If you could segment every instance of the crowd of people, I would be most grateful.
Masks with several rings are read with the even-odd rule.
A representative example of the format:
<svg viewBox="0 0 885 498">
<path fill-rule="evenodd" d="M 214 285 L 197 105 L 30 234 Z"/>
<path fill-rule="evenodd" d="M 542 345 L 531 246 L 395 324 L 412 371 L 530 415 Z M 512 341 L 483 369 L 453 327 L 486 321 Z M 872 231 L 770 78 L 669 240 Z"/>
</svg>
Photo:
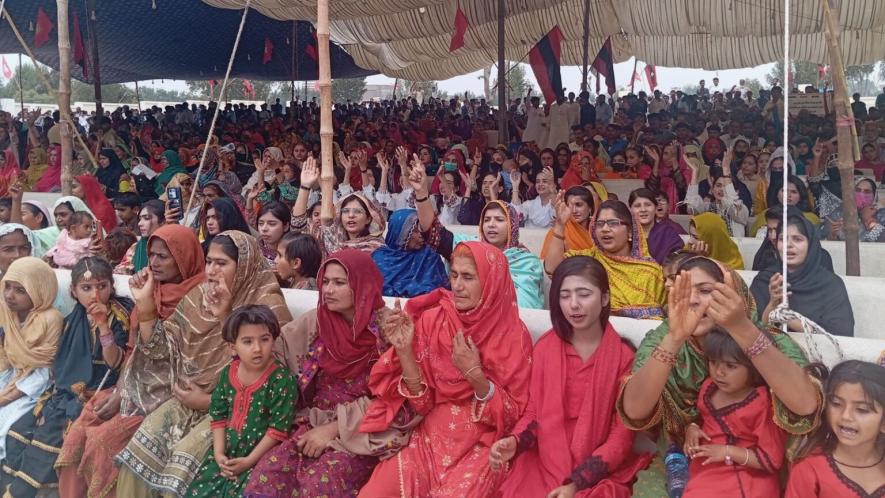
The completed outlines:
<svg viewBox="0 0 885 498">
<path fill-rule="evenodd" d="M 885 492 L 885 366 L 848 360 L 829 370 L 808 357 L 776 320 L 785 305 L 834 335 L 853 336 L 854 320 L 847 292 L 820 241 L 844 239 L 843 201 L 857 203 L 862 241 L 885 241 L 885 213 L 875 195 L 885 169 L 885 105 L 855 110 L 863 153 L 853 199 L 843 199 L 835 140 L 836 118 L 802 112 L 790 118 L 790 141 L 782 144 L 783 94 L 778 86 L 754 95 L 741 86 L 720 91 L 718 81 L 690 96 L 679 92 L 591 98 L 586 92 L 540 106 L 540 98 L 515 99 L 507 109 L 509 143 L 496 143 L 496 112 L 483 100 L 401 100 L 334 106 L 333 214 L 322 211 L 319 112 L 315 102 L 223 106 L 215 135 L 205 139 L 216 107 L 183 104 L 139 112 L 127 107 L 71 125 L 49 112 L 0 116 L 0 495 L 26 498 L 56 487 L 61 498 L 148 497 L 535 497 L 878 496 Z M 61 127 L 78 134 L 71 191 L 47 207 L 28 192 L 61 192 Z M 657 321 L 636 349 L 620 338 L 611 316 Z M 752 264 L 758 275 L 745 283 L 736 236 L 764 239 Z M 519 308 L 548 309 L 552 328 L 534 342 Z M 316 308 L 292 317 L 283 289 L 318 291 Z M 539 255 L 520 244 L 520 229 L 547 230 Z M 644 180 L 625 200 L 606 190 L 606 180 Z M 117 294 L 114 277 L 127 276 L 132 300 Z M 70 270 L 70 289 L 60 289 L 53 268 Z M 692 215 L 688 230 L 669 217 L 674 214 Z M 809 322 L 794 318 L 786 329 L 801 333 Z M 409 299 L 389 306 L 381 296 Z M 454 225 L 476 226 L 472 236 Z"/>
</svg>

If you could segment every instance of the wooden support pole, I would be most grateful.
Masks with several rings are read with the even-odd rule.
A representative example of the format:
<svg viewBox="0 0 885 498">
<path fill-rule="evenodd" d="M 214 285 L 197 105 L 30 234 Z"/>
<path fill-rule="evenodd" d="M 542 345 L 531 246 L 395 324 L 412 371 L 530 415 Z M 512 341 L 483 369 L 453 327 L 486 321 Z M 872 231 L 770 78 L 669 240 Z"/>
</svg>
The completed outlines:
<svg viewBox="0 0 885 498">
<path fill-rule="evenodd" d="M 92 63 L 91 68 L 95 98 L 96 112 L 96 116 L 104 116 L 102 101 L 101 76 L 99 57 L 98 38 L 95 5 L 95 0 L 88 0 L 87 7 L 87 24 L 89 28 L 89 34 L 91 45 L 91 56 Z"/>
<path fill-rule="evenodd" d="M 505 0 L 498 0 L 497 5 L 497 14 L 498 62 L 497 66 L 498 80 L 497 84 L 498 96 L 498 121 L 499 143 L 507 145 L 509 141 L 508 126 L 508 117 L 507 119 L 508 107 L 506 97 L 506 85 L 502 83 L 506 78 L 505 55 L 505 34 L 506 4 Z"/>
<path fill-rule="evenodd" d="M 857 208 L 854 199 L 854 170 L 856 145 L 852 130 L 854 126 L 854 116 L 849 101 L 844 63 L 840 44 L 841 30 L 838 20 L 833 16 L 831 0 L 821 0 L 823 10 L 824 24 L 831 62 L 833 81 L 833 102 L 836 113 L 838 149 L 838 166 L 841 182 L 843 228 L 845 235 L 846 251 L 846 275 L 860 276 L 859 237 L 859 229 Z"/>
<path fill-rule="evenodd" d="M 320 99 L 321 183 L 322 196 L 321 211 L 321 219 L 326 222 L 330 222 L 334 218 L 333 197 L 334 178 L 333 161 L 333 146 L 332 97 L 329 41 L 330 37 L 329 18 L 329 0 L 317 0 L 317 37 L 319 57 L 318 68 Z"/>
<path fill-rule="evenodd" d="M 135 84 L 135 90 L 137 102 L 137 106 L 140 114 L 142 111 L 140 96 L 139 82 L 136 79 Z"/>
<path fill-rule="evenodd" d="M 21 111 L 21 115 L 22 119 L 25 119 L 24 108 L 24 93 L 22 79 L 23 78 L 22 71 L 22 55 L 20 52 L 18 55 L 18 84 L 20 96 Z"/>
<path fill-rule="evenodd" d="M 582 80 L 580 87 L 582 92 L 587 91 L 588 87 L 589 63 L 589 30 L 590 8 L 590 0 L 585 0 L 583 22 L 583 36 L 582 41 L 583 43 Z"/>
<path fill-rule="evenodd" d="M 72 180 L 73 146 L 72 138 L 75 131 L 72 124 L 70 107 L 71 91 L 71 65 L 72 59 L 70 37 L 69 33 L 68 0 L 56 0 L 57 7 L 59 64 L 59 85 L 57 99 L 60 116 L 61 157 L 62 161 L 61 178 L 61 184 L 63 195 L 70 195 Z"/>
</svg>

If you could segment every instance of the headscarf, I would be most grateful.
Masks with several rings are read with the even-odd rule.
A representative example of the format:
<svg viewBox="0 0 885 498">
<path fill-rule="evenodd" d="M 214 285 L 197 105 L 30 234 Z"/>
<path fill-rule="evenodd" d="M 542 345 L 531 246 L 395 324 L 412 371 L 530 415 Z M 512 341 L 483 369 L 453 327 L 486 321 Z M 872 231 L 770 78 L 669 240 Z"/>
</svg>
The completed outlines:
<svg viewBox="0 0 885 498">
<path fill-rule="evenodd" d="M 11 149 L 7 149 L 1 152 L 4 154 L 5 162 L 5 166 L 0 172 L 0 197 L 4 197 L 8 195 L 10 186 L 18 179 L 22 172 L 19 166 L 16 154 Z"/>
<path fill-rule="evenodd" d="M 107 167 L 100 167 L 96 170 L 95 175 L 99 182 L 104 185 L 106 194 L 108 198 L 114 198 L 119 191 L 120 179 L 122 175 L 126 174 L 126 169 L 121 162 L 113 149 L 101 149 L 100 155 L 106 157 L 110 163 Z"/>
<path fill-rule="evenodd" d="M 383 276 L 368 254 L 354 249 L 343 249 L 330 255 L 318 273 L 317 280 L 319 287 L 319 304 L 317 310 L 318 338 L 324 348 L 319 360 L 321 370 L 339 379 L 351 379 L 370 368 L 380 355 L 377 349 L 377 327 L 373 332 L 372 327 L 377 311 L 385 306 L 382 297 Z M 323 277 L 328 266 L 332 262 L 340 264 L 345 269 L 353 298 L 354 315 L 351 325 L 341 314 L 331 311 L 326 304 L 323 289 Z"/>
<path fill-rule="evenodd" d="M 659 264 L 663 264 L 667 256 L 683 247 L 684 243 L 680 235 L 672 224 L 664 222 L 656 222 L 647 235 L 647 243 L 649 248 L 650 254 Z"/>
<path fill-rule="evenodd" d="M 426 360 L 418 363 L 423 380 L 438 402 L 466 402 L 474 397 L 474 389 L 451 361 L 454 335 L 460 331 L 478 347 L 483 364 L 483 370 L 490 382 L 502 389 L 506 389 L 509 397 L 516 405 L 515 411 L 520 414 L 528 400 L 529 368 L 532 344 L 531 336 L 519 315 L 515 290 L 506 258 L 499 249 L 487 243 L 474 241 L 458 244 L 465 246 L 472 254 L 482 288 L 482 297 L 474 309 L 460 312 L 455 306 L 452 290 L 440 289 L 408 301 L 404 309 L 414 323 L 415 333 L 412 346 L 415 353 Z M 405 401 L 394 386 L 400 381 L 402 371 L 395 349 L 389 348 L 373 368 L 370 378 L 370 388 L 376 399 L 372 401 L 360 427 L 361 432 L 379 432 L 388 428 Z M 483 436 L 483 443 L 489 446 L 509 430 L 509 423 L 499 418 L 496 414 L 495 433 L 489 432 Z M 436 357 L 441 361 L 429 361 Z"/>
<path fill-rule="evenodd" d="M 411 250 L 406 247 L 415 230 L 420 230 L 417 213 L 414 209 L 402 209 L 394 212 L 390 219 L 388 231 L 385 240 L 386 245 L 379 248 L 372 253 L 372 257 L 384 277 L 383 293 L 387 296 L 402 297 L 414 297 L 431 291 L 439 287 L 448 287 L 448 279 L 444 265 L 439 254 L 425 244 L 418 250 Z"/>
<path fill-rule="evenodd" d="M 180 300 L 192 289 L 205 280 L 204 268 L 205 260 L 202 249 L 193 231 L 186 227 L 176 224 L 166 224 L 157 228 L 148 240 L 148 248 L 153 240 L 160 240 L 165 243 L 182 276 L 182 283 L 163 283 L 155 282 L 154 289 L 154 299 L 160 319 L 165 319 L 172 315 Z"/>
<path fill-rule="evenodd" d="M 50 225 L 46 228 L 33 231 L 33 233 L 40 243 L 42 249 L 37 253 L 41 256 L 55 245 L 62 230 L 55 223 L 54 211 L 63 204 L 69 205 L 74 212 L 88 212 L 92 217 L 97 219 L 84 201 L 77 197 L 73 196 L 64 196 L 57 199 L 53 205 L 50 217 Z"/>
<path fill-rule="evenodd" d="M 21 204 L 28 204 L 38 209 L 43 216 L 47 223 L 47 227 L 55 225 L 55 219 L 52 212 L 51 213 L 49 209 L 43 202 L 36 200 L 23 200 Z"/>
<path fill-rule="evenodd" d="M 847 336 L 853 336 L 854 328 L 854 318 L 850 302 L 843 281 L 827 267 L 828 255 L 821 245 L 819 231 L 794 206 L 788 209 L 788 225 L 798 225 L 808 240 L 808 250 L 804 263 L 796 269 L 790 269 L 787 275 L 787 281 L 789 285 L 789 307 L 820 325 L 831 334 Z M 751 291 L 757 302 L 757 310 L 761 315 L 770 300 L 769 282 L 774 274 L 782 272 L 782 263 L 778 252 L 778 259 L 756 275 L 751 286 Z"/>
<path fill-rule="evenodd" d="M 444 154 L 447 156 L 453 153 L 457 167 L 456 171 L 450 173 L 467 176 L 468 172 L 465 163 L 464 153 L 459 149 L 453 149 Z M 440 168 L 437 172 L 431 185 L 430 193 L 434 195 L 440 195 L 440 188 L 439 186 L 444 173 L 446 172 L 444 168 Z M 459 186 L 458 195 L 463 197 L 466 193 L 466 184 L 462 181 Z M 405 169 L 406 165 L 400 165 Z"/>
<path fill-rule="evenodd" d="M 57 153 L 54 161 L 50 162 L 35 186 L 35 190 L 39 192 L 50 192 L 61 187 L 61 168 L 62 162 L 60 146 L 55 145 L 50 147 L 50 151 L 54 149 Z M 51 158 L 51 154 L 47 157 Z"/>
<path fill-rule="evenodd" d="M 784 151 L 783 147 L 779 147 L 770 155 L 766 169 L 766 173 L 768 177 L 768 187 L 766 193 L 766 207 L 771 206 L 775 206 L 779 204 L 777 196 L 783 185 L 783 172 L 772 172 L 771 165 L 774 160 L 779 158 L 784 159 Z M 795 169 L 795 165 L 791 157 L 788 156 L 788 160 L 784 161 L 784 168 L 789 168 L 789 174 L 792 174 Z"/>
<path fill-rule="evenodd" d="M 33 231 L 21 224 L 15 223 L 5 223 L 0 226 L 0 238 L 10 234 L 16 231 L 21 231 L 31 246 L 31 256 L 38 256 L 38 252 L 41 248 L 41 245 L 39 241 L 35 236 Z"/>
<path fill-rule="evenodd" d="M 723 140 L 717 137 L 709 137 L 704 143 L 702 149 L 702 157 L 705 164 L 710 166 L 715 165 L 715 160 L 722 160 L 727 147 Z M 719 144 L 719 154 L 713 154 L 713 147 L 715 144 Z"/>
<path fill-rule="evenodd" d="M 283 161 L 283 154 L 281 150 L 277 147 L 272 146 L 265 148 L 265 152 L 270 154 L 273 160 L 279 162 Z"/>
<path fill-rule="evenodd" d="M 562 189 L 567 189 L 577 185 L 581 185 L 594 180 L 598 181 L 598 173 L 602 168 L 602 161 L 599 157 L 594 157 L 590 152 L 582 150 L 572 155 L 569 167 L 559 182 Z M 590 159 L 589 172 L 590 178 L 585 180 L 581 175 L 582 171 L 581 160 L 586 157 Z"/>
<path fill-rule="evenodd" d="M 744 266 L 743 259 L 738 247 L 728 234 L 728 232 L 725 221 L 722 217 L 714 213 L 708 212 L 694 216 L 691 221 L 697 229 L 698 239 L 704 242 L 708 245 L 711 259 L 718 261 L 735 270 L 743 270 Z"/>
<path fill-rule="evenodd" d="M 7 281 L 19 283 L 26 291 L 33 304 L 33 308 L 21 324 L 17 314 L 9 310 L 5 300 L 0 300 L 0 323 L 5 335 L 0 350 L 0 371 L 10 368 L 16 369 L 15 380 L 22 379 L 39 367 L 52 367 L 63 325 L 63 316 L 52 307 L 58 291 L 57 279 L 54 272 L 47 263 L 35 257 L 26 257 L 15 260 L 9 267 L 0 282 L 3 290 Z M 7 385 L 14 387 L 14 381 Z M 4 395 L 8 388 L 3 390 Z"/>
<path fill-rule="evenodd" d="M 75 178 L 81 186 L 84 192 L 86 204 L 89 206 L 91 211 L 101 224 L 107 234 L 116 227 L 117 223 L 116 212 L 108 199 L 102 190 L 97 178 L 89 175 L 80 175 Z"/>
<path fill-rule="evenodd" d="M 323 233 L 317 237 L 320 241 L 326 255 L 342 249 L 355 249 L 371 253 L 384 245 L 384 240 L 381 236 L 386 228 L 386 221 L 373 202 L 369 201 L 361 192 L 354 192 L 342 199 L 336 206 L 336 217 L 331 227 L 318 227 Z M 353 198 L 358 198 L 363 207 L 368 209 L 370 221 L 369 234 L 350 240 L 344 227 L 340 210 Z"/>
<path fill-rule="evenodd" d="M 163 153 L 168 163 L 167 167 L 161 171 L 155 179 L 156 184 L 155 191 L 158 195 L 163 194 L 166 186 L 176 175 L 182 173 L 186 174 L 187 170 L 182 165 L 178 155 L 175 151 L 167 150 L 163 152 Z"/>
</svg>

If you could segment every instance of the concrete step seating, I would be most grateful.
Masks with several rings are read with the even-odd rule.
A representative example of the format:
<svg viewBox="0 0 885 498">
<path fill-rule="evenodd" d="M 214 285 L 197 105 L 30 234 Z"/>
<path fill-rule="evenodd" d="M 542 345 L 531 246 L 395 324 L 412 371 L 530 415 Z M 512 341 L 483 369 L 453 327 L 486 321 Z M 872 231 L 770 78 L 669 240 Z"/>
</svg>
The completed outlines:
<svg viewBox="0 0 885 498">
<path fill-rule="evenodd" d="M 867 361 L 876 361 L 885 347 L 885 334 L 881 334 L 852 338 L 837 338 L 843 353 L 843 359 L 855 359 Z M 630 341 L 634 346 L 638 346 L 645 334 L 659 325 L 659 321 L 612 317 L 612 323 L 619 334 Z M 317 307 L 318 295 L 317 291 L 308 291 L 287 289 L 283 291 L 288 307 L 295 318 L 306 312 Z M 548 310 L 520 309 L 520 315 L 535 341 L 552 327 Z M 67 300 L 60 310 L 65 314 L 69 313 L 74 304 L 70 296 L 70 270 L 56 270 L 59 286 L 59 295 Z M 817 350 L 823 355 L 819 359 L 829 365 L 835 364 L 839 359 L 834 348 L 823 338 L 811 338 L 817 345 Z M 115 276 L 116 291 L 119 295 L 131 297 L 126 276 Z M 792 334 L 807 351 L 809 347 L 805 337 L 800 334 Z M 385 298 L 388 305 L 392 306 L 395 298 Z M 861 322 L 856 315 L 856 321 Z"/>
</svg>

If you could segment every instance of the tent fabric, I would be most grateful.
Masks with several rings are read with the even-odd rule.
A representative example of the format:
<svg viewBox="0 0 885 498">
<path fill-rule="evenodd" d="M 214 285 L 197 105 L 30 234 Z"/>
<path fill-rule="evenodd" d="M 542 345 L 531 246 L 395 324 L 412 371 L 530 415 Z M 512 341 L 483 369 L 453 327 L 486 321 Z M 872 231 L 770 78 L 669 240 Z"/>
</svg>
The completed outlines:
<svg viewBox="0 0 885 498">
<path fill-rule="evenodd" d="M 590 0 L 590 50 L 591 58 L 611 34 L 615 63 L 634 57 L 657 66 L 715 69 L 744 68 L 783 59 L 783 0 Z M 424 81 L 443 79 L 477 70 L 496 62 L 497 46 L 496 0 L 459 0 L 469 23 L 464 46 L 452 53 L 448 52 L 458 0 L 329 0 L 331 38 L 350 53 L 358 65 L 395 77 Z M 563 31 L 562 62 L 565 66 L 582 64 L 582 31 L 585 0 L 506 0 L 507 9 L 505 58 L 520 61 L 555 24 Z M 843 52 L 846 65 L 868 64 L 885 58 L 885 3 L 881 0 L 843 0 L 836 15 L 843 29 Z M 829 64 L 820 0 L 791 0 L 791 51 L 796 59 Z M 275 19 L 316 20 L 316 0 L 252 0 L 252 7 Z M 215 7 L 242 8 L 246 0 L 202 0 Z"/>
<path fill-rule="evenodd" d="M 215 8 L 196 0 L 156 0 L 154 9 L 151 0 L 97 0 L 95 8 L 102 84 L 156 79 L 223 80 L 243 11 Z M 251 8 L 248 15 L 231 75 L 236 78 L 282 81 L 318 80 L 317 62 L 305 50 L 315 37 L 312 23 L 272 19 Z M 56 0 L 14 0 L 5 4 L 22 35 L 40 62 L 58 70 L 57 25 Z M 360 77 L 378 73 L 374 70 L 358 67 L 342 47 L 332 45 L 330 53 L 333 78 Z M 74 17 L 78 17 L 88 60 L 91 56 L 91 41 L 85 1 L 71 2 L 69 15 L 71 43 L 74 44 Z M 47 42 L 39 48 L 34 47 L 35 32 L 28 28 L 36 24 L 37 14 L 42 7 L 54 25 Z M 0 53 L 15 53 L 23 51 L 4 18 L 0 24 Z M 72 77 L 90 83 L 92 78 L 84 78 L 81 67 L 72 65 Z M 267 64 L 263 63 L 266 45 L 273 46 L 271 57 Z"/>
</svg>

